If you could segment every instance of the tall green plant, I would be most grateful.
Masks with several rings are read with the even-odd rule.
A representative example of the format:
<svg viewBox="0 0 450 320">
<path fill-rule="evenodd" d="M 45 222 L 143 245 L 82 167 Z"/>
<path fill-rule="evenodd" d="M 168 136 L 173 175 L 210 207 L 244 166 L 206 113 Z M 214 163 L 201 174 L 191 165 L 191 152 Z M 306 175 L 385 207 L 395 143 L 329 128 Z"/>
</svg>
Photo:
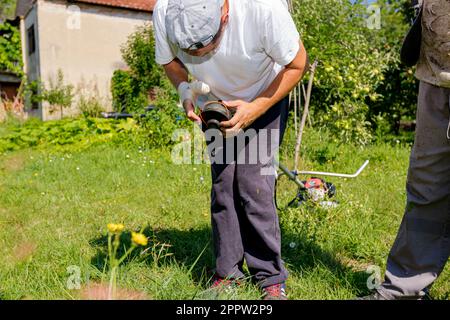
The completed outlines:
<svg viewBox="0 0 450 320">
<path fill-rule="evenodd" d="M 127 112 L 141 112 L 148 103 L 148 93 L 152 88 L 160 86 L 162 75 L 162 69 L 156 64 L 154 56 L 155 54 L 155 43 L 150 24 L 138 27 L 134 33 L 130 35 L 126 43 L 121 47 L 122 57 L 130 69 L 126 71 L 120 70 L 115 71 L 112 80 L 111 89 L 113 100 L 113 106 L 116 111 Z"/>
<path fill-rule="evenodd" d="M 114 110 L 121 112 L 142 112 L 143 108 L 147 105 L 148 101 L 147 94 L 145 89 L 137 78 L 132 75 L 129 71 L 116 70 L 113 75 L 111 85 L 111 89 L 113 101 L 113 106 Z"/>
<path fill-rule="evenodd" d="M 174 89 L 165 75 L 162 67 L 157 64 L 155 60 L 155 42 L 152 26 L 148 24 L 138 28 L 128 39 L 121 49 L 123 58 L 130 70 L 117 70 L 114 74 L 111 87 L 114 108 L 118 111 L 139 112 L 148 104 L 149 100 L 150 92 L 157 96 L 156 101 L 160 96 L 173 101 L 177 101 L 177 93 Z"/>
<path fill-rule="evenodd" d="M 143 88 L 148 90 L 153 87 L 157 87 L 161 86 L 163 75 L 163 70 L 155 61 L 155 41 L 152 28 L 150 24 L 145 25 L 137 28 L 135 32 L 129 37 L 125 45 L 122 46 L 121 50 L 123 59 L 127 63 L 134 78 L 138 80 Z"/>
<path fill-rule="evenodd" d="M 73 85 L 67 84 L 64 83 L 64 76 L 62 70 L 58 70 L 56 80 L 49 78 L 49 89 L 45 88 L 42 96 L 43 100 L 48 102 L 51 107 L 60 109 L 61 120 L 63 117 L 63 109 L 71 107 L 74 96 L 74 89 Z"/>
<path fill-rule="evenodd" d="M 6 22 L 0 25 L 0 70 L 5 71 L 9 71 L 17 74 L 22 75 L 21 42 L 19 29 Z"/>
</svg>

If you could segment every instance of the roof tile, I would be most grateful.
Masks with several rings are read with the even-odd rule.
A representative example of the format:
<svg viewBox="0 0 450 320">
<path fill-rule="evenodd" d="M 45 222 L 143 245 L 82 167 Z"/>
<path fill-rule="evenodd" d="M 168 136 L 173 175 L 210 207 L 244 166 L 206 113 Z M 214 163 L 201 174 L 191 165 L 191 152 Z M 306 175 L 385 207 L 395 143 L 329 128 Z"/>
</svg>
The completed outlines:
<svg viewBox="0 0 450 320">
<path fill-rule="evenodd" d="M 130 9 L 143 11 L 152 12 L 154 7 L 156 3 L 156 0 L 75 0 L 75 2 L 85 3 L 89 3 L 94 4 L 107 6 L 114 7 Z"/>
</svg>

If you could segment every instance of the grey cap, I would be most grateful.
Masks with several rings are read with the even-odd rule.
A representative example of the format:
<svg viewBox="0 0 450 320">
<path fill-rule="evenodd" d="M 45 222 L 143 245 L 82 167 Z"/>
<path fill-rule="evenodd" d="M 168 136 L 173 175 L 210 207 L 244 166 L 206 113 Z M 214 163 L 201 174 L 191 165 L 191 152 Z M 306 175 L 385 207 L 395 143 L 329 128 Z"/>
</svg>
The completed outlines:
<svg viewBox="0 0 450 320">
<path fill-rule="evenodd" d="M 170 41 L 182 49 L 187 49 L 196 50 L 208 45 L 219 31 L 222 12 L 221 10 L 224 0 L 169 0 L 165 20 L 167 34 Z"/>
</svg>

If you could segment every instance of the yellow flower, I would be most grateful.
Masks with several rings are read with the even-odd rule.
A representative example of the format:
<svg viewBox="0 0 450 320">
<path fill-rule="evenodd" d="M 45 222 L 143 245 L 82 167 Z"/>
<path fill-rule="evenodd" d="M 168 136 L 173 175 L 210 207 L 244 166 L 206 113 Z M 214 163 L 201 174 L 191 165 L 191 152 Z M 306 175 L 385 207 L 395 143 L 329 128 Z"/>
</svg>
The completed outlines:
<svg viewBox="0 0 450 320">
<path fill-rule="evenodd" d="M 109 232 L 114 233 L 119 233 L 123 231 L 124 229 L 124 225 L 122 224 L 117 224 L 109 223 L 107 226 Z"/>
<path fill-rule="evenodd" d="M 146 246 L 148 244 L 148 240 L 145 236 L 144 234 L 140 233 L 132 232 L 132 240 L 135 244 L 143 246 Z"/>
<path fill-rule="evenodd" d="M 114 233 L 116 229 L 116 225 L 112 223 L 108 223 L 110 224 L 107 224 L 107 228 L 109 232 Z"/>
</svg>

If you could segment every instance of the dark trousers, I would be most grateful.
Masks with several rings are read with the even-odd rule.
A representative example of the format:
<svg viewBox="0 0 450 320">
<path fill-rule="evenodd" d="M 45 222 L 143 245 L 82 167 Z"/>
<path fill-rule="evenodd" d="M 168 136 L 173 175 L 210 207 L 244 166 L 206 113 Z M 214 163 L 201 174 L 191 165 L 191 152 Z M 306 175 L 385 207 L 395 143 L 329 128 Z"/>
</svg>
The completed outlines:
<svg viewBox="0 0 450 320">
<path fill-rule="evenodd" d="M 244 259 L 253 278 L 262 287 L 284 282 L 288 274 L 281 257 L 281 239 L 279 222 L 274 200 L 275 170 L 273 159 L 275 151 L 279 147 L 286 125 L 288 113 L 288 99 L 285 98 L 271 108 L 245 131 L 243 135 L 248 135 L 244 145 L 237 142 L 240 137 L 221 139 L 223 147 L 213 148 L 208 144 L 211 156 L 212 186 L 211 199 L 212 229 L 216 262 L 216 272 L 218 276 L 226 278 L 244 278 L 243 265 Z M 261 150 L 254 150 L 255 141 L 259 141 L 259 146 L 266 145 L 269 152 L 262 157 L 258 157 L 256 164 L 249 159 Z M 234 155 L 224 163 L 214 163 L 214 159 L 226 159 L 230 153 Z M 246 160 L 242 158 L 246 154 Z"/>
</svg>

